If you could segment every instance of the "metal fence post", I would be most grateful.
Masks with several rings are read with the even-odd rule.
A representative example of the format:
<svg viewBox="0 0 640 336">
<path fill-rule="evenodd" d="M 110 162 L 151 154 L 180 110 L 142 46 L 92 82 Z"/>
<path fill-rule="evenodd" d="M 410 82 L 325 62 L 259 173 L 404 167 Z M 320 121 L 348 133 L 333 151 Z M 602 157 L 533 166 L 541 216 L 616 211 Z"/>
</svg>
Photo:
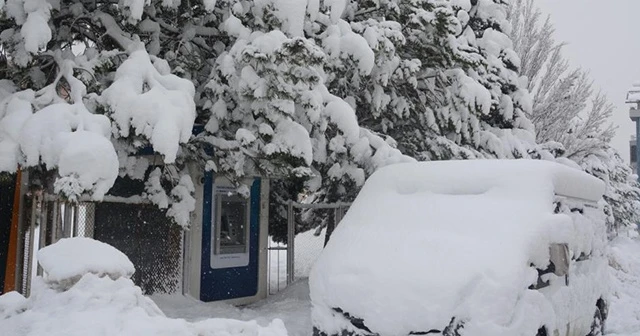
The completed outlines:
<svg viewBox="0 0 640 336">
<path fill-rule="evenodd" d="M 26 269 L 23 269 L 23 274 L 26 274 L 26 279 L 23 279 L 23 292 L 27 297 L 30 295 L 33 265 L 34 261 L 34 244 L 36 244 L 35 237 L 35 230 L 40 218 L 41 214 L 41 201 L 42 195 L 39 191 L 34 192 L 32 197 L 31 212 L 28 236 L 28 251 L 24 252 L 27 253 Z"/>
<path fill-rule="evenodd" d="M 55 199 L 52 204 L 53 208 L 52 215 L 52 221 L 50 231 L 50 239 L 52 244 L 56 243 L 58 241 L 59 237 L 60 217 L 59 219 L 60 213 L 59 214 L 60 209 L 60 205 L 59 200 Z"/>
<path fill-rule="evenodd" d="M 39 216 L 39 240 L 38 245 L 36 250 L 41 249 L 46 246 L 47 236 L 47 227 L 48 223 L 47 219 L 48 209 L 48 203 L 44 196 L 40 202 L 41 208 Z M 42 275 L 43 271 L 39 263 L 38 262 L 37 269 L 37 275 L 40 276 Z"/>
<path fill-rule="evenodd" d="M 71 238 L 72 237 L 78 237 L 79 235 L 78 229 L 79 215 L 79 203 L 73 203 L 72 206 L 73 212 L 72 227 L 70 231 L 72 232 Z"/>
<path fill-rule="evenodd" d="M 70 202 L 63 202 L 64 209 L 63 230 L 63 238 L 70 238 L 72 235 L 72 207 Z"/>
<path fill-rule="evenodd" d="M 287 208 L 287 227 L 288 231 L 287 240 L 287 286 L 294 282 L 294 249 L 295 233 L 295 229 L 294 206 L 293 201 L 289 200 Z"/>
</svg>

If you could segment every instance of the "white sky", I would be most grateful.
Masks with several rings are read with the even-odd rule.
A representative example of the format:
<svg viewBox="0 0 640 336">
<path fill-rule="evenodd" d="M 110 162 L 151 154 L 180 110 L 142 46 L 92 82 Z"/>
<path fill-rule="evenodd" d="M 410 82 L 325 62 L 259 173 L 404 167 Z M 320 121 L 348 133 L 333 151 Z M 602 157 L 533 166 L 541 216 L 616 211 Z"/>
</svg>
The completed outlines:
<svg viewBox="0 0 640 336">
<path fill-rule="evenodd" d="M 612 120 L 619 127 L 613 144 L 622 154 L 625 159 L 629 160 L 629 141 L 631 134 L 635 134 L 635 126 L 628 116 L 628 107 L 624 102 L 627 90 L 635 82 L 640 81 L 640 31 L 638 27 L 640 20 L 640 0 L 536 0 L 540 8 L 551 16 L 556 28 L 556 36 L 557 40 L 566 42 L 565 55 L 573 64 L 589 71 L 596 88 L 601 88 L 608 96 L 610 101 L 617 106 Z"/>
</svg>

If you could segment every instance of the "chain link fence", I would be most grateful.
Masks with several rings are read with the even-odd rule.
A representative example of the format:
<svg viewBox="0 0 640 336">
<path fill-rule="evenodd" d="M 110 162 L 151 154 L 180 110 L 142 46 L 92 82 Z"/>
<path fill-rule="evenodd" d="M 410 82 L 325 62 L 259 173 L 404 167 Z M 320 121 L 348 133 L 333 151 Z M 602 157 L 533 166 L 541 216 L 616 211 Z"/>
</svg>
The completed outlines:
<svg viewBox="0 0 640 336">
<path fill-rule="evenodd" d="M 26 195 L 21 226 L 21 247 L 22 254 L 19 258 L 22 266 L 20 283 L 22 292 L 28 295 L 33 277 L 42 274 L 42 269 L 38 265 L 36 252 L 40 249 L 54 243 L 60 239 L 70 237 L 90 237 L 113 246 L 129 257 L 136 269 L 132 279 L 146 294 L 164 293 L 165 294 L 178 293 L 182 291 L 183 250 L 184 234 L 183 230 L 168 219 L 163 211 L 152 204 L 131 202 L 117 197 L 108 198 L 103 202 L 85 202 L 73 203 L 61 201 L 57 196 L 33 193 Z"/>
<path fill-rule="evenodd" d="M 351 203 L 311 204 L 289 202 L 287 214 L 287 243 L 277 243 L 270 239 L 268 250 L 268 268 L 269 294 L 274 294 L 285 288 L 294 281 L 307 278 L 315 262 L 320 255 L 333 230 L 345 215 Z M 299 227 L 310 227 L 311 229 L 301 232 L 295 233 Z M 313 222 L 319 222 L 315 228 L 309 223 Z"/>
</svg>

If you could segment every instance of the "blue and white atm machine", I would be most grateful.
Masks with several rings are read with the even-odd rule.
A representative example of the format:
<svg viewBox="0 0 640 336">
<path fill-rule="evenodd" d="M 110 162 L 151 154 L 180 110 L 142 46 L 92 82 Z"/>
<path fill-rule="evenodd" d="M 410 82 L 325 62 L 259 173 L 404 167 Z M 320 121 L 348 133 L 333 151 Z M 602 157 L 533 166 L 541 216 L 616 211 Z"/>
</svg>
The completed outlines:
<svg viewBox="0 0 640 336">
<path fill-rule="evenodd" d="M 185 292 L 193 297 L 205 302 L 214 301 L 224 301 L 238 305 L 248 304 L 267 297 L 267 259 L 269 184 L 266 178 L 254 178 L 246 181 L 250 186 L 250 196 L 246 198 L 238 194 L 229 181 L 222 177 L 217 177 L 209 172 L 200 175 L 196 188 L 196 196 L 198 200 L 192 227 L 187 236 L 185 251 L 189 251 L 185 264 Z"/>
</svg>

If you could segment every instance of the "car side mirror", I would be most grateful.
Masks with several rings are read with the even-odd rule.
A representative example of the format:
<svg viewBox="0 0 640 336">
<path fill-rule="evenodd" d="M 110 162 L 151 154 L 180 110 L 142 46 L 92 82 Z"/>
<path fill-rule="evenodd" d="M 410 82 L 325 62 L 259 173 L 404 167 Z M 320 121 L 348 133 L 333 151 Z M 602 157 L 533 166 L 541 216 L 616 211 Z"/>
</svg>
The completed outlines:
<svg viewBox="0 0 640 336">
<path fill-rule="evenodd" d="M 564 243 L 560 244 L 555 243 L 550 245 L 550 260 L 554 267 L 554 273 L 558 276 L 566 276 L 569 272 L 569 268 L 570 258 L 568 244 Z"/>
</svg>

